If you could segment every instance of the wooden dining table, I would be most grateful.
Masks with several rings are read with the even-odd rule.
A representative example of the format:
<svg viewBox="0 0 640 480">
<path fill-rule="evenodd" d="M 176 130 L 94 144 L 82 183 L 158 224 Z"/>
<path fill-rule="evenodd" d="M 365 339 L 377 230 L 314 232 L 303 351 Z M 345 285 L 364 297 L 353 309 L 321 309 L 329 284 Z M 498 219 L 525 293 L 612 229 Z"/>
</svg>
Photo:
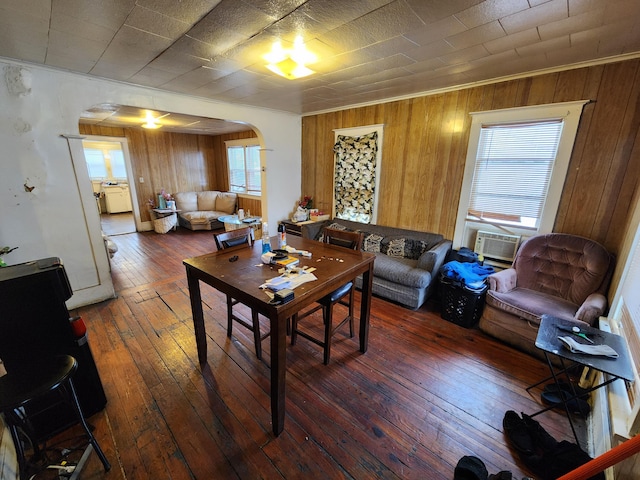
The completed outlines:
<svg viewBox="0 0 640 480">
<path fill-rule="evenodd" d="M 270 323 L 271 371 L 271 407 L 273 432 L 276 437 L 283 431 L 285 414 L 286 358 L 286 329 L 287 319 L 358 276 L 362 275 L 359 333 L 360 352 L 365 353 L 367 349 L 372 289 L 373 268 L 375 256 L 371 253 L 356 251 L 299 237 L 290 236 L 289 245 L 296 249 L 311 252 L 311 258 L 300 256 L 298 267 L 306 266 L 316 268 L 313 272 L 317 279 L 295 287 L 293 300 L 283 304 L 274 304 L 264 290 L 259 287 L 267 281 L 279 275 L 277 266 L 263 264 L 261 260 L 262 242 L 258 241 L 251 247 L 237 247 L 183 260 L 186 269 L 199 363 L 203 366 L 207 361 L 207 343 L 200 287 L 202 282 L 228 295 L 268 318 Z M 226 315 L 226 308 L 219 313 Z"/>
</svg>

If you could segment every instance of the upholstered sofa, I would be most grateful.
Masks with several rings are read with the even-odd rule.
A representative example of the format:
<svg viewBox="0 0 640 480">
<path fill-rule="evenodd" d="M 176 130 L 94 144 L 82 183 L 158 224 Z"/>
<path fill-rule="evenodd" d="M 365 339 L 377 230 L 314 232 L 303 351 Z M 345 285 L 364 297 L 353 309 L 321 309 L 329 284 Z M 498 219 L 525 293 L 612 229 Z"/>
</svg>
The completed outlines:
<svg viewBox="0 0 640 480">
<path fill-rule="evenodd" d="M 373 294 L 414 309 L 418 309 L 435 289 L 434 285 L 438 277 L 438 273 L 451 247 L 451 241 L 444 239 L 442 235 L 370 224 L 365 224 L 339 219 L 302 225 L 301 230 L 303 237 L 319 240 L 323 227 L 326 227 L 363 232 L 363 250 L 374 253 L 376 257 L 373 272 Z M 356 279 L 356 287 L 361 288 L 361 278 Z"/>
<path fill-rule="evenodd" d="M 483 313 L 479 322 L 479 328 L 486 333 L 535 356 L 543 358 L 543 353 L 534 346 L 542 314 L 549 314 L 556 317 L 594 326 L 607 307 L 606 295 L 615 263 L 614 257 L 603 246 L 592 240 L 577 236 L 557 233 L 530 237 L 520 246 L 511 268 L 489 275 L 489 288 Z"/>
<path fill-rule="evenodd" d="M 180 226 L 193 230 L 215 230 L 224 228 L 224 224 L 217 219 L 222 216 L 234 214 L 237 206 L 237 194 L 231 192 L 209 191 L 204 191 L 200 192 L 180 192 L 174 194 L 176 205 L 176 209 L 179 210 L 178 217 L 178 221 Z"/>
</svg>

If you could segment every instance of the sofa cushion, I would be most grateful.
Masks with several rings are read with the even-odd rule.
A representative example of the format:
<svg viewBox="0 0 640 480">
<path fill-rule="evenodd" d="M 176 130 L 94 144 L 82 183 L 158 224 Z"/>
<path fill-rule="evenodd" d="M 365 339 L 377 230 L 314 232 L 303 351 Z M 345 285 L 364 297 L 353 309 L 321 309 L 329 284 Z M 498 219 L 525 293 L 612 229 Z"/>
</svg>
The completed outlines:
<svg viewBox="0 0 640 480">
<path fill-rule="evenodd" d="M 501 293 L 496 291 L 490 290 L 487 292 L 486 303 L 496 308 L 537 323 L 543 314 L 551 314 L 558 318 L 569 319 L 573 319 L 575 314 L 578 310 L 579 306 L 563 299 L 539 291 L 518 287 L 510 291 Z"/>
<path fill-rule="evenodd" d="M 402 258 L 398 258 L 390 257 L 382 253 L 374 253 L 376 257 L 373 270 L 375 277 L 379 277 L 401 285 L 417 288 L 424 288 L 428 286 L 431 281 L 431 273 L 416 267 L 418 261 Z"/>
<path fill-rule="evenodd" d="M 193 224 L 206 224 L 212 221 L 217 219 L 221 214 L 220 212 L 206 211 L 194 211 L 190 212 L 181 213 L 181 217 Z"/>
<path fill-rule="evenodd" d="M 180 192 L 175 194 L 176 208 L 184 212 L 198 211 L 197 195 L 196 192 Z"/>
<path fill-rule="evenodd" d="M 404 236 L 386 236 L 382 241 L 382 252 L 392 257 L 397 257 L 417 260 L 425 251 L 429 250 L 429 244 L 422 240 Z"/>
<path fill-rule="evenodd" d="M 217 196 L 216 201 L 215 210 L 229 214 L 233 214 L 235 211 L 237 200 L 237 194 L 229 192 L 220 192 Z"/>
<path fill-rule="evenodd" d="M 363 232 L 363 244 L 362 249 L 367 252 L 374 253 L 382 252 L 382 241 L 384 238 L 383 236 L 375 233 Z"/>
<path fill-rule="evenodd" d="M 203 191 L 197 193 L 197 201 L 198 211 L 212 211 L 216 210 L 216 199 L 219 194 L 219 191 Z"/>
</svg>

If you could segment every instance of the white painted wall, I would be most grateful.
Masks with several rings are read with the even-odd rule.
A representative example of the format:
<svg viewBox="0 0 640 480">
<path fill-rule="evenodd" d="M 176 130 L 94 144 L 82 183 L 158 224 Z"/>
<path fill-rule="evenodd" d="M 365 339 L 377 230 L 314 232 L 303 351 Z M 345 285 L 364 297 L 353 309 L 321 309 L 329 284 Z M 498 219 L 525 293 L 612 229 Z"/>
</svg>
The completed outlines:
<svg viewBox="0 0 640 480">
<path fill-rule="evenodd" d="M 266 170 L 265 198 L 267 207 L 264 215 L 274 235 L 277 222 L 286 218 L 300 196 L 301 174 L 301 119 L 298 115 L 212 101 L 201 98 L 169 93 L 16 62 L 0 58 L 2 77 L 0 84 L 0 244 L 20 247 L 4 258 L 9 265 L 51 256 L 60 257 L 65 265 L 74 293 L 68 304 L 69 308 L 100 301 L 114 296 L 107 256 L 101 240 L 99 215 L 96 207 L 87 207 L 86 196 L 91 194 L 91 185 L 85 172 L 78 172 L 79 182 L 76 178 L 67 140 L 60 135 L 78 134 L 78 121 L 83 110 L 100 103 L 112 103 L 229 120 L 243 121 L 255 127 L 263 147 L 263 159 Z"/>
</svg>

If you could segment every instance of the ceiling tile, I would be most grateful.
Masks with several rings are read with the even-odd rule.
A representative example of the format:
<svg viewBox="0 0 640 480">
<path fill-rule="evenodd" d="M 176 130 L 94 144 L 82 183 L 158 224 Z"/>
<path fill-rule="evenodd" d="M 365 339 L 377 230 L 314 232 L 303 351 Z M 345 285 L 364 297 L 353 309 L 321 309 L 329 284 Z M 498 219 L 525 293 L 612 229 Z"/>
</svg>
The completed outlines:
<svg viewBox="0 0 640 480">
<path fill-rule="evenodd" d="M 407 31 L 412 31 L 425 25 L 418 16 L 403 2 L 395 1 L 361 17 L 348 24 L 349 28 L 356 28 L 369 31 L 372 37 L 379 41 L 383 41 L 400 35 Z"/>
<path fill-rule="evenodd" d="M 194 24 L 211 10 L 220 6 L 221 0 L 182 0 L 178 1 L 172 0 L 135 0 L 134 4 L 144 7 L 148 9 L 190 24 Z M 228 0 L 222 3 L 230 3 L 230 0 Z M 111 2 L 103 2 L 106 3 L 113 3 Z"/>
<path fill-rule="evenodd" d="M 446 38 L 447 42 L 457 49 L 465 48 L 481 44 L 507 35 L 498 21 L 493 21 L 493 22 L 479 26 Z"/>
<path fill-rule="evenodd" d="M 307 0 L 276 0 L 278 1 L 270 0 L 241 0 L 245 3 L 248 4 L 252 7 L 260 10 L 269 16 L 275 18 L 281 18 L 297 9 L 300 5 L 304 4 Z"/>
<path fill-rule="evenodd" d="M 602 25 L 604 8 L 598 8 L 598 9 L 557 21 L 542 25 L 538 29 L 541 39 L 544 40 L 560 36 L 588 30 Z"/>
<path fill-rule="evenodd" d="M 342 25 L 358 18 L 367 13 L 391 2 L 391 0 L 361 0 L 355 1 L 333 0 L 310 0 L 300 7 L 298 11 L 308 16 L 317 22 L 326 26 L 328 30 L 332 30 Z"/>
<path fill-rule="evenodd" d="M 135 0 L 122 0 L 114 1 L 92 0 L 57 0 L 51 2 L 50 8 L 51 12 L 51 18 L 55 19 L 57 15 L 66 15 L 78 19 L 78 25 L 82 22 L 89 22 L 106 28 L 115 31 L 119 29 L 135 6 Z"/>
<path fill-rule="evenodd" d="M 513 49 L 520 46 L 523 46 L 540 41 L 540 37 L 537 28 L 533 28 L 521 31 L 493 40 L 484 43 L 485 48 L 492 54 Z"/>
<path fill-rule="evenodd" d="M 482 2 L 482 0 L 431 0 L 427 1 L 421 0 L 406 0 L 409 5 L 423 21 L 426 25 L 455 14 L 461 12 Z"/>
<path fill-rule="evenodd" d="M 489 55 L 489 52 L 481 45 L 477 45 L 445 55 L 441 55 L 439 58 L 447 65 L 452 65 L 456 64 L 470 61 L 484 57 Z"/>
<path fill-rule="evenodd" d="M 438 57 L 446 54 L 455 52 L 456 50 L 453 46 L 444 40 L 440 40 L 431 44 L 415 48 L 405 53 L 410 57 L 417 62 L 419 62 Z"/>
<path fill-rule="evenodd" d="M 430 24 L 426 27 L 409 31 L 403 35 L 413 42 L 422 45 L 430 44 L 442 39 L 459 33 L 469 29 L 454 16 L 450 16 Z"/>
<path fill-rule="evenodd" d="M 147 32 L 167 38 L 175 39 L 187 32 L 190 28 L 191 24 L 137 5 L 131 12 L 127 18 L 125 24 L 131 27 Z"/>
<path fill-rule="evenodd" d="M 552 0 L 547 2 L 515 14 L 510 15 L 501 19 L 500 22 L 507 33 L 510 34 L 527 29 L 539 26 L 551 22 L 563 19 L 568 17 L 567 0 Z"/>
<path fill-rule="evenodd" d="M 522 57 L 534 56 L 540 54 L 564 48 L 569 48 L 571 45 L 569 34 L 564 36 L 559 37 L 529 45 L 516 48 L 517 53 Z"/>
<path fill-rule="evenodd" d="M 497 20 L 501 18 L 529 8 L 529 3 L 525 0 L 488 0 L 455 14 L 456 18 L 469 28 L 473 28 Z"/>
</svg>

